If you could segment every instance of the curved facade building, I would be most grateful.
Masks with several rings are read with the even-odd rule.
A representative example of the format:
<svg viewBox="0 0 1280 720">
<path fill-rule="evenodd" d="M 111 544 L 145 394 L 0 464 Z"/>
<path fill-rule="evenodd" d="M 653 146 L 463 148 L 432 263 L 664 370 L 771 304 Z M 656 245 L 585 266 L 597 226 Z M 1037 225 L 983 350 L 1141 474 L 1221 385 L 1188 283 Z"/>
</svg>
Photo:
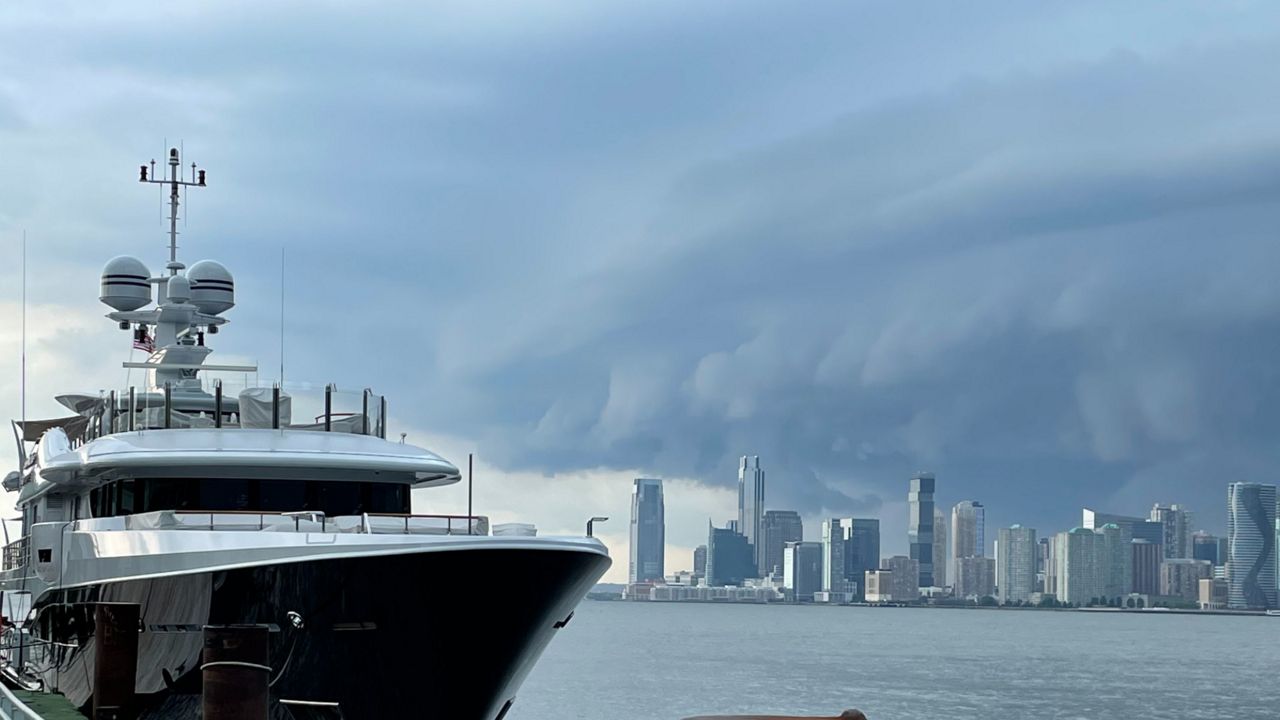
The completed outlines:
<svg viewBox="0 0 1280 720">
<path fill-rule="evenodd" d="M 1232 608 L 1277 608 L 1276 563 L 1276 516 L 1277 488 L 1273 485 L 1240 482 L 1228 484 L 1228 605 Z"/>
</svg>

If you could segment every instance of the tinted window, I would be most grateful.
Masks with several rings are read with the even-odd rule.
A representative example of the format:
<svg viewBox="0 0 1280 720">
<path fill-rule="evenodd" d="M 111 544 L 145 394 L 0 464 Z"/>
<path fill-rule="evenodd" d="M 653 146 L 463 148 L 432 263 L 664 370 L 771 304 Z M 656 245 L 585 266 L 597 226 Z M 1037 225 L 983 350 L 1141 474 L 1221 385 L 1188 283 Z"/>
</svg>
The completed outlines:
<svg viewBox="0 0 1280 720">
<path fill-rule="evenodd" d="M 273 480 L 258 480 L 258 489 L 259 495 L 256 509 L 266 512 L 288 512 L 308 510 L 306 482 L 297 480 Z"/>
<path fill-rule="evenodd" d="M 328 517 L 366 513 L 410 513 L 409 487 L 405 484 L 331 481 L 211 478 L 149 478 L 115 481 L 90 491 L 90 505 L 96 518 L 164 510 L 207 511 L 256 511 L 276 513 L 310 510 L 323 512 Z"/>
</svg>

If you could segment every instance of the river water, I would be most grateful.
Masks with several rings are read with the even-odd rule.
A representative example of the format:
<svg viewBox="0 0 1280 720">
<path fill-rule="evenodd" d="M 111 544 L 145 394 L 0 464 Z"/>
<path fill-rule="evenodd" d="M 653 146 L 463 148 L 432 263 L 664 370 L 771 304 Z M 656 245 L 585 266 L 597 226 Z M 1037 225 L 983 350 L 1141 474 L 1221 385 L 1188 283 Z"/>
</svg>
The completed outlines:
<svg viewBox="0 0 1280 720">
<path fill-rule="evenodd" d="M 1035 611 L 633 603 L 585 601 L 524 684 L 508 720 L 612 720 L 616 718 L 674 720 L 697 714 L 761 713 L 834 715 L 846 708 L 860 708 L 872 720 L 990 718 L 1280 718 L 1280 618 Z"/>
</svg>

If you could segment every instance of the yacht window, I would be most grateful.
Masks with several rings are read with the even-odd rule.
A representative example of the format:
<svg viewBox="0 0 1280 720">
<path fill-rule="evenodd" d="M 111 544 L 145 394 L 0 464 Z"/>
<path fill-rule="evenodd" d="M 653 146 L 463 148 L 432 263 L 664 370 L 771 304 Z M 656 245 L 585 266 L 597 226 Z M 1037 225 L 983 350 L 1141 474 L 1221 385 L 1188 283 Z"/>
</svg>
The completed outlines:
<svg viewBox="0 0 1280 720">
<path fill-rule="evenodd" d="M 307 504 L 307 485 L 306 481 L 294 480 L 265 479 L 258 481 L 258 499 L 255 509 L 265 512 L 289 512 L 312 509 Z"/>
<path fill-rule="evenodd" d="M 410 513 L 409 487 L 401 483 L 347 481 L 213 478 L 143 478 L 114 481 L 89 491 L 89 505 L 95 518 L 168 510 L 187 511 L 254 511 L 277 513 L 307 510 L 319 511 L 330 517 L 368 513 Z"/>
<path fill-rule="evenodd" d="M 408 486 L 397 483 L 367 483 L 366 487 L 369 492 L 369 500 L 366 511 L 374 513 L 408 513 L 410 506 L 408 499 Z"/>
<path fill-rule="evenodd" d="M 139 511 L 136 500 L 135 489 L 135 480 L 131 479 L 124 479 L 115 483 L 116 511 L 114 514 L 121 515 L 132 514 Z"/>
<path fill-rule="evenodd" d="M 251 481 L 246 479 L 209 479 L 199 481 L 199 500 L 197 505 L 198 509 L 230 511 L 241 511 L 253 509 L 260 509 L 253 506 L 251 502 L 250 491 Z"/>
<path fill-rule="evenodd" d="M 308 491 L 309 509 L 319 510 L 329 517 L 341 515 L 356 515 L 368 511 L 362 501 L 362 483 L 331 481 L 318 481 L 309 483 Z"/>
</svg>

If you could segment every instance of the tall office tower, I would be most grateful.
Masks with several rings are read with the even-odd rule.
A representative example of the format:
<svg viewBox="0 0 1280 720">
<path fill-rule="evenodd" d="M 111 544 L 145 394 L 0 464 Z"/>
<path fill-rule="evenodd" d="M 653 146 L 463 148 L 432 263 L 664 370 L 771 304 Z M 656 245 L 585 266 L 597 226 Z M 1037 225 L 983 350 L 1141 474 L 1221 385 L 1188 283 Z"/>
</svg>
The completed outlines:
<svg viewBox="0 0 1280 720">
<path fill-rule="evenodd" d="M 934 587 L 933 556 L 934 496 L 936 480 L 932 473 L 920 473 L 910 479 L 908 499 L 909 507 L 908 529 L 909 557 L 919 564 L 918 587 Z"/>
<path fill-rule="evenodd" d="M 951 556 L 953 568 L 957 566 L 956 560 L 967 557 L 984 557 L 985 539 L 984 541 L 985 509 L 981 503 L 974 501 L 962 501 L 954 506 L 951 513 Z"/>
<path fill-rule="evenodd" d="M 948 582 L 947 559 L 947 539 L 948 535 L 945 514 L 935 505 L 934 514 L 933 539 L 934 537 L 933 556 L 934 584 L 938 587 L 946 587 Z"/>
<path fill-rule="evenodd" d="M 979 599 L 995 594 L 995 560 L 991 558 L 969 556 L 955 559 L 955 577 L 953 581 L 953 593 L 958 598 L 966 598 Z"/>
<path fill-rule="evenodd" d="M 823 571 L 821 589 L 828 592 L 838 592 L 844 587 L 845 573 L 845 541 L 844 520 L 839 518 L 823 520 L 821 530 L 822 558 Z"/>
<path fill-rule="evenodd" d="M 1228 603 L 1230 608 L 1277 608 L 1276 504 L 1277 486 L 1254 483 L 1236 482 L 1228 485 L 1228 557 L 1226 573 L 1228 581 Z"/>
<path fill-rule="evenodd" d="M 1162 523 L 1136 517 L 1119 515 L 1098 512 L 1085 507 L 1082 512 L 1082 528 L 1093 530 L 1101 529 L 1107 524 L 1115 524 L 1131 539 L 1142 539 L 1152 543 L 1164 545 L 1164 529 Z"/>
<path fill-rule="evenodd" d="M 735 585 L 741 585 L 744 580 L 754 574 L 755 568 L 754 560 L 750 545 L 742 535 L 728 528 L 716 528 L 709 523 L 709 534 L 707 546 L 706 577 L 706 585 L 712 587 Z"/>
<path fill-rule="evenodd" d="M 1227 561 L 1225 557 L 1219 557 L 1219 538 L 1202 530 L 1192 534 L 1192 546 L 1191 559 L 1208 560 L 1214 565 L 1222 565 Z"/>
<path fill-rule="evenodd" d="M 1199 582 L 1205 579 L 1212 580 L 1212 565 L 1209 561 L 1183 558 L 1173 558 L 1162 561 L 1160 572 L 1161 595 L 1180 597 L 1187 600 L 1197 601 L 1199 596 Z"/>
<path fill-rule="evenodd" d="M 812 601 L 815 592 L 822 589 L 823 577 L 823 544 L 815 542 L 797 542 L 787 542 L 783 551 L 783 579 L 784 587 L 793 602 L 805 602 Z"/>
<path fill-rule="evenodd" d="M 1002 603 L 1028 601 L 1036 589 L 1036 578 L 1040 545 L 1037 541 L 1035 529 L 1015 525 L 1009 528 L 1002 528 L 998 531 L 996 549 L 998 568 L 998 600 Z"/>
<path fill-rule="evenodd" d="M 1158 503 L 1153 506 L 1148 519 L 1161 524 L 1164 548 L 1164 557 L 1169 558 L 1186 558 L 1191 557 L 1191 539 L 1192 513 L 1179 505 L 1163 506 Z"/>
<path fill-rule="evenodd" d="M 700 545 L 695 548 L 693 555 L 693 571 L 696 577 L 705 577 L 706 573 L 707 549 L 707 545 Z"/>
<path fill-rule="evenodd" d="M 739 474 L 737 531 L 742 534 L 753 548 L 754 564 L 758 571 L 764 564 L 764 545 L 762 539 L 763 508 L 765 500 L 765 474 L 760 465 L 760 456 L 741 456 Z"/>
<path fill-rule="evenodd" d="M 1162 545 L 1153 544 L 1145 540 L 1135 539 L 1130 543 L 1131 555 L 1131 582 L 1132 592 L 1148 595 L 1155 595 L 1160 594 L 1160 566 L 1162 559 Z"/>
<path fill-rule="evenodd" d="M 637 478 L 634 482 L 631 514 L 629 583 L 636 583 L 664 580 L 665 527 L 662 483 L 660 479 Z"/>
<path fill-rule="evenodd" d="M 864 518 L 848 518 L 843 520 L 845 542 L 844 553 L 845 579 L 858 582 L 861 587 L 866 571 L 879 569 L 880 555 L 880 524 L 878 519 Z"/>
<path fill-rule="evenodd" d="M 920 575 L 919 562 L 913 558 L 905 556 L 893 556 L 882 561 L 881 569 L 890 571 L 892 576 L 891 590 L 890 594 L 895 602 L 913 602 L 919 599 L 919 584 L 917 579 Z"/>
<path fill-rule="evenodd" d="M 763 553 L 762 558 L 763 564 L 757 568 L 760 577 L 765 577 L 771 573 L 780 575 L 782 571 L 783 551 L 787 543 L 803 541 L 803 527 L 801 517 L 797 511 L 783 510 L 769 510 L 764 513 L 762 525 L 762 537 L 760 543 Z"/>
</svg>

